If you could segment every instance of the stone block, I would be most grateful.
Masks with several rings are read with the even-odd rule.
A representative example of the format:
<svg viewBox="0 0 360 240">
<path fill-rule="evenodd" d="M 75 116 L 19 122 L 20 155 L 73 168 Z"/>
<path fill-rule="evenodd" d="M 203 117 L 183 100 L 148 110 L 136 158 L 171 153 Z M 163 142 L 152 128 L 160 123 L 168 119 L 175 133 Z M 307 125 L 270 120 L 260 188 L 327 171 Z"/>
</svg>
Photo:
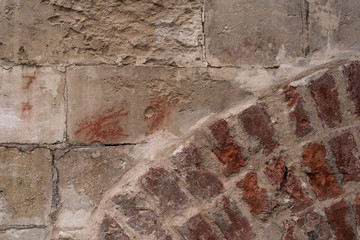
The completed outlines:
<svg viewBox="0 0 360 240">
<path fill-rule="evenodd" d="M 49 234 L 47 230 L 41 229 L 20 229 L 16 230 L 14 229 L 10 229 L 12 230 L 1 231 L 0 234 L 0 239 L 5 240 L 45 240 L 48 235 Z"/>
<path fill-rule="evenodd" d="M 16 2 L 9 0 L 3 0 L 0 5 L 0 11 L 3 15 L 0 19 L 0 60 L 7 62 L 56 63 L 66 64 L 73 63 L 97 63 L 151 65 L 167 65 L 190 66 L 202 64 L 202 53 L 203 37 L 201 15 L 202 0 L 169 1 L 145 0 L 140 2 L 126 1 L 110 1 L 105 0 L 90 2 L 86 0 L 68 1 L 49 0 L 45 1 L 32 0 L 21 2 Z"/>
<path fill-rule="evenodd" d="M 122 147 L 101 147 L 93 148 L 89 147 L 73 149 L 68 152 L 55 163 L 58 170 L 58 187 L 59 197 L 61 205 L 58 211 L 57 227 L 63 231 L 68 230 L 81 229 L 87 224 L 94 210 L 99 203 L 106 191 L 118 181 L 132 165 L 133 159 L 125 153 L 131 150 L 131 147 Z"/>
<path fill-rule="evenodd" d="M 213 81 L 206 69 L 200 68 L 183 69 L 152 67 L 108 67 L 76 67 L 69 71 L 67 78 L 69 102 L 68 113 L 68 135 L 71 143 L 87 143 L 97 141 L 109 144 L 138 142 L 157 131 L 166 130 L 174 134 L 186 133 L 198 120 L 212 112 L 218 112 L 236 103 L 247 95 L 245 91 L 233 86 L 230 81 Z"/>
<path fill-rule="evenodd" d="M 64 140 L 65 124 L 64 84 L 65 75 L 59 72 L 55 68 L 49 67 L 35 67 L 17 66 L 7 70 L 0 68 L 0 132 L 1 130 L 0 142 L 5 143 L 52 143 Z"/>
<path fill-rule="evenodd" d="M 302 16 L 304 10 L 303 5 L 303 1 L 299 0 L 289 2 L 285 0 L 271 0 L 267 1 L 257 0 L 253 1 L 239 0 L 211 0 L 205 2 L 205 30 L 206 56 L 209 63 L 214 66 L 246 66 L 251 65 L 270 66 L 279 65 L 278 56 L 283 55 L 290 57 L 302 56 L 303 43 L 302 38 L 303 21 Z"/>
<path fill-rule="evenodd" d="M 0 227 L 13 226 L 22 226 L 27 225 L 40 226 L 44 226 L 48 223 L 52 198 L 52 156 L 50 151 L 46 149 L 36 149 L 30 153 L 21 152 L 13 148 L 0 148 L 0 167 L 1 171 L 0 182 Z"/>
<path fill-rule="evenodd" d="M 360 115 L 360 95 L 358 94 L 360 91 L 360 62 L 358 61 L 353 61 L 343 66 L 343 73 L 346 84 L 346 89 L 350 99 L 353 101 L 355 107 L 355 111 L 354 111 L 359 117 Z"/>
</svg>

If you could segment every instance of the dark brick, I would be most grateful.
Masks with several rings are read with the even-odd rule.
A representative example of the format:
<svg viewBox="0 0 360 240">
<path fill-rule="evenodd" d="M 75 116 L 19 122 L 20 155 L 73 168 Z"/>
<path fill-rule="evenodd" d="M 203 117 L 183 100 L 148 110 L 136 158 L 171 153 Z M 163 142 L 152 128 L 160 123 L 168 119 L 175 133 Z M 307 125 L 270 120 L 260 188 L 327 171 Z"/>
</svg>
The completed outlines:
<svg viewBox="0 0 360 240">
<path fill-rule="evenodd" d="M 324 218 L 324 217 L 317 213 L 313 211 L 312 211 L 308 213 L 307 213 L 297 221 L 297 226 L 301 227 L 300 228 L 308 238 L 308 239 L 321 240 L 326 240 L 331 239 L 332 235 L 333 235 L 327 222 Z"/>
<path fill-rule="evenodd" d="M 335 178 L 335 174 L 332 171 L 328 170 L 326 163 L 325 164 L 326 151 L 325 147 L 321 144 L 311 143 L 303 150 L 302 157 L 303 162 L 309 167 L 311 172 L 307 174 L 309 178 L 311 184 L 319 200 L 325 200 L 331 198 L 337 197 L 341 194 L 341 190 Z"/>
<path fill-rule="evenodd" d="M 296 88 L 291 86 L 289 86 L 284 88 L 285 94 L 285 98 L 288 104 L 288 106 L 291 106 L 293 110 L 289 113 L 290 120 L 295 123 L 295 135 L 299 138 L 303 137 L 311 132 L 312 132 L 313 128 L 312 128 L 310 120 L 309 115 L 304 109 L 303 104 L 303 98 L 296 92 Z"/>
<path fill-rule="evenodd" d="M 185 180 L 187 188 L 191 194 L 198 198 L 205 199 L 209 199 L 220 194 L 223 189 L 223 185 L 217 177 L 213 174 L 209 172 L 201 167 L 201 160 L 197 150 L 195 146 L 191 144 L 190 146 L 185 148 L 180 152 L 171 157 L 171 161 L 176 168 L 176 170 Z"/>
<path fill-rule="evenodd" d="M 318 116 L 322 122 L 324 127 L 332 128 L 338 126 L 342 123 L 342 118 L 339 99 L 338 98 L 338 92 L 336 86 L 335 80 L 333 76 L 327 73 L 326 72 L 323 76 L 316 80 L 311 81 L 309 85 L 310 93 L 316 104 L 316 108 Z"/>
<path fill-rule="evenodd" d="M 351 181 L 356 180 L 354 181 L 360 180 L 360 160 L 354 155 L 358 155 L 358 150 L 355 143 L 353 135 L 349 132 L 333 138 L 328 142 L 334 155 L 336 159 L 336 164 L 338 169 L 340 173 L 342 173 L 344 177 L 342 181 L 344 182 Z"/>
<path fill-rule="evenodd" d="M 274 158 L 270 163 L 265 169 L 264 172 L 272 184 L 276 189 L 276 190 L 280 190 L 284 183 L 286 178 L 286 173 L 287 171 L 284 160 L 280 157 L 278 158 Z"/>
<path fill-rule="evenodd" d="M 238 172 L 240 168 L 246 165 L 246 162 L 242 154 L 243 149 L 230 137 L 228 125 L 226 121 L 222 119 L 215 123 L 209 127 L 217 143 L 217 147 L 213 151 L 221 163 L 225 165 L 225 167 L 223 171 L 226 176 L 229 176 L 230 174 Z"/>
<path fill-rule="evenodd" d="M 100 231 L 99 240 L 130 240 L 129 236 L 125 233 L 125 232 L 115 220 L 111 217 L 107 215 L 106 215 L 103 220 L 100 227 Z"/>
<path fill-rule="evenodd" d="M 189 219 L 184 225 L 179 228 L 179 232 L 183 235 L 185 239 L 190 240 L 198 240 L 202 239 L 211 240 L 220 240 L 222 239 L 216 232 L 213 228 L 205 219 L 201 214 L 197 214 Z"/>
<path fill-rule="evenodd" d="M 259 139 L 264 147 L 263 154 L 268 155 L 273 152 L 273 151 L 279 144 L 275 141 L 273 139 L 274 130 L 270 120 L 269 116 L 265 110 L 260 104 L 256 104 L 243 111 L 239 116 L 239 120 L 247 133 Z"/>
<path fill-rule="evenodd" d="M 218 201 L 217 206 L 216 205 L 217 211 L 213 215 L 214 222 L 219 228 L 226 238 L 230 240 L 239 240 L 237 239 L 248 240 L 253 239 L 255 236 L 250 225 L 248 220 L 243 216 L 234 202 L 225 197 Z"/>
<path fill-rule="evenodd" d="M 354 209 L 356 217 L 358 227 L 359 225 L 360 227 L 360 193 L 359 193 L 356 198 L 354 202 Z"/>
<path fill-rule="evenodd" d="M 337 239 L 346 240 L 355 240 L 356 238 L 356 233 L 352 225 L 354 225 L 353 224 L 355 220 L 350 213 L 349 204 L 343 199 L 338 202 L 327 208 L 325 208 L 325 212 L 328 219 L 330 223 L 330 225 Z"/>
<path fill-rule="evenodd" d="M 140 181 L 148 192 L 156 196 L 159 200 L 161 208 L 165 211 L 177 211 L 182 208 L 186 206 L 189 200 L 185 193 L 181 190 L 174 176 L 162 168 L 150 168 L 147 173 L 140 177 Z"/>
<path fill-rule="evenodd" d="M 272 207 L 271 203 L 268 198 L 266 191 L 264 188 L 260 188 L 257 184 L 257 174 L 255 173 L 249 173 L 247 174 L 246 174 L 245 178 L 240 181 L 237 183 L 237 187 L 241 188 L 243 191 L 243 197 L 244 201 L 248 204 L 250 208 L 250 212 L 254 215 L 258 214 L 262 212 L 267 212 L 271 211 Z"/>
<path fill-rule="evenodd" d="M 159 229 L 161 230 L 157 232 L 155 236 L 155 239 L 158 240 L 171 240 L 173 239 L 172 235 L 169 231 L 164 229 Z"/>
<path fill-rule="evenodd" d="M 348 64 L 343 67 L 343 74 L 346 81 L 347 89 L 347 93 L 349 94 L 349 98 L 354 102 L 355 108 L 355 113 L 360 116 L 360 67 L 360 63 L 359 61 L 355 61 Z"/>
<path fill-rule="evenodd" d="M 290 195 L 293 200 L 293 206 L 291 210 L 294 212 L 298 212 L 303 210 L 312 205 L 312 201 L 307 194 L 304 193 L 301 189 L 301 187 L 298 181 L 295 176 L 294 171 L 291 167 L 287 172 L 286 183 L 285 181 L 286 192 Z"/>
</svg>

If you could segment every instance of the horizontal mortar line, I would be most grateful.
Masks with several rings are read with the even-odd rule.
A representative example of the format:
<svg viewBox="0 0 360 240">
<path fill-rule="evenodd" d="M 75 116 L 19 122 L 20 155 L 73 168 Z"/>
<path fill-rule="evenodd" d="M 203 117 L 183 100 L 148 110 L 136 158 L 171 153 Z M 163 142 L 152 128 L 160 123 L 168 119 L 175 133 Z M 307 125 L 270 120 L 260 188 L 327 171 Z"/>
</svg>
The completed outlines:
<svg viewBox="0 0 360 240">
<path fill-rule="evenodd" d="M 45 225 L 40 225 L 30 224 L 28 225 L 0 225 L 0 231 L 4 231 L 14 229 L 22 230 L 23 229 L 43 229 L 48 227 Z"/>
</svg>

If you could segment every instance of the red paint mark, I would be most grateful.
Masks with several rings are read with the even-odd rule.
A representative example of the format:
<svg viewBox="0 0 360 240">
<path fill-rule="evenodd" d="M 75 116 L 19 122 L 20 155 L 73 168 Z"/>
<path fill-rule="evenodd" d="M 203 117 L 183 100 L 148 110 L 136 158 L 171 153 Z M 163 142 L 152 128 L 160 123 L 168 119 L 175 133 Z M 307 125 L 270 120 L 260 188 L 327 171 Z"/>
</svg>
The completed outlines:
<svg viewBox="0 0 360 240">
<path fill-rule="evenodd" d="M 164 123 L 165 119 L 170 115 L 170 111 L 169 107 L 173 105 L 178 102 L 178 99 L 174 99 L 169 97 L 169 96 L 164 95 L 162 96 L 157 96 L 155 100 L 151 101 L 144 114 L 144 121 L 149 122 L 148 129 L 150 130 L 146 133 L 148 134 L 152 134 L 157 130 L 159 130 L 160 126 Z"/>
<path fill-rule="evenodd" d="M 32 108 L 32 106 L 29 102 L 29 101 L 25 102 L 22 102 L 22 112 L 24 113 L 26 111 L 30 111 Z"/>
<path fill-rule="evenodd" d="M 123 134 L 123 129 L 120 125 L 120 122 L 123 116 L 127 116 L 129 112 L 124 112 L 125 108 L 123 106 L 120 108 L 112 108 L 100 114 L 100 117 L 91 117 L 93 118 L 83 120 L 82 122 L 78 124 L 78 128 L 75 132 L 75 136 L 82 141 L 87 142 L 91 142 L 95 141 L 104 142 L 110 141 L 122 136 L 128 137 L 129 135 Z"/>
<path fill-rule="evenodd" d="M 27 79 L 28 80 L 26 84 L 22 89 L 24 90 L 28 89 L 33 82 L 36 78 L 36 71 L 34 71 L 34 75 L 32 76 L 22 76 L 23 79 Z"/>
</svg>

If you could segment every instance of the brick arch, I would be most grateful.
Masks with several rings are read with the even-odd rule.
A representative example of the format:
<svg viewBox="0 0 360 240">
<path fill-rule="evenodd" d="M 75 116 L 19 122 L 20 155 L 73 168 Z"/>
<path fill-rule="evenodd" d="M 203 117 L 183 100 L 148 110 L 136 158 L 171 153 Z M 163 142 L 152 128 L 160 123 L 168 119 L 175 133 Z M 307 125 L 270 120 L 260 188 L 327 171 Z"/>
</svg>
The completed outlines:
<svg viewBox="0 0 360 240">
<path fill-rule="evenodd" d="M 219 119 L 211 119 L 187 138 L 169 151 L 155 164 L 148 166 L 144 163 L 138 168 L 137 177 L 131 176 L 102 201 L 103 205 L 97 213 L 102 221 L 94 223 L 97 230 L 96 238 L 107 239 L 228 239 L 358 239 L 360 222 L 360 156 L 358 151 L 360 140 L 360 61 L 350 62 L 328 66 L 308 76 L 277 85 L 255 103 L 234 115 Z"/>
</svg>

